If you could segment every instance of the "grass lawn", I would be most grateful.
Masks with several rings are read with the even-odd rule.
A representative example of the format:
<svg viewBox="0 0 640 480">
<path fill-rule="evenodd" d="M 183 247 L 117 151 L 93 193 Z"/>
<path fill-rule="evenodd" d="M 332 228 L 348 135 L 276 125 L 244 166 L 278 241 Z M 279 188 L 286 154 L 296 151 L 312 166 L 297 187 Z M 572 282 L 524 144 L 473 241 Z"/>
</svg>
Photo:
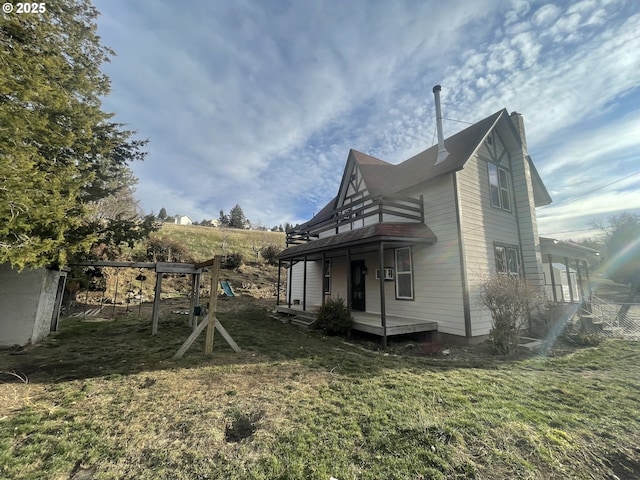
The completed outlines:
<svg viewBox="0 0 640 480">
<path fill-rule="evenodd" d="M 170 359 L 190 332 L 182 316 L 168 314 L 160 321 L 159 334 L 151 337 L 149 317 L 121 316 L 110 322 L 84 322 L 80 319 L 64 319 L 59 333 L 25 351 L 0 351 L 0 442 L 0 479 L 330 479 L 595 479 L 628 479 L 640 477 L 640 343 L 611 341 L 595 347 L 557 352 L 550 357 L 501 359 L 453 346 L 449 356 L 421 356 L 399 344 L 384 353 L 366 344 L 304 331 L 270 318 L 265 303 L 246 296 L 220 302 L 220 320 L 243 350 L 235 354 L 217 332 L 213 357 L 202 356 L 204 334 L 180 361 Z"/>
</svg>

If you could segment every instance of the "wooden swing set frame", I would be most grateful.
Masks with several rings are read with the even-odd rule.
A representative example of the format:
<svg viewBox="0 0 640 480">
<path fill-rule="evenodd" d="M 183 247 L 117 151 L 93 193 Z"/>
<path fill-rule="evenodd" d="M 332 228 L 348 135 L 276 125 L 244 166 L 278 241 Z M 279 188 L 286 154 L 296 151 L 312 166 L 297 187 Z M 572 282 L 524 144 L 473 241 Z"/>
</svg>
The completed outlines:
<svg viewBox="0 0 640 480">
<path fill-rule="evenodd" d="M 75 263 L 74 266 L 78 266 L 155 269 L 156 279 L 152 318 L 152 335 L 157 334 L 163 274 L 187 274 L 192 276 L 192 290 L 190 310 L 190 323 L 194 330 L 174 355 L 174 359 L 180 359 L 201 333 L 206 329 L 204 354 L 208 356 L 212 355 L 213 349 L 214 332 L 216 328 L 235 352 L 239 352 L 240 348 L 219 321 L 216 317 L 218 283 L 220 274 L 220 257 L 216 256 L 209 260 L 197 263 L 145 262 L 97 261 Z M 198 324 L 197 320 L 199 316 L 195 314 L 196 308 L 200 306 L 199 290 L 200 286 L 200 276 L 205 268 L 210 268 L 211 282 L 208 314 Z"/>
</svg>

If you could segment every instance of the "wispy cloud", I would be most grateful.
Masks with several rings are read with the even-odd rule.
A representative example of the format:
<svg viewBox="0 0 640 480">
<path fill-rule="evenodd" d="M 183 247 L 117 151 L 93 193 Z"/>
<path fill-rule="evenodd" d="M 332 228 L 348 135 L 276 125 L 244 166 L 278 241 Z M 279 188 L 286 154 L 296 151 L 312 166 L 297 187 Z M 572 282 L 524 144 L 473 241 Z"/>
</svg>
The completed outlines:
<svg viewBox="0 0 640 480">
<path fill-rule="evenodd" d="M 581 165 L 597 165 L 599 154 L 617 156 L 622 175 L 629 169 L 628 152 L 640 150 L 633 137 L 638 130 L 637 108 L 623 102 L 640 84 L 637 73 L 640 69 L 639 7 L 635 2 L 616 0 L 605 2 L 541 2 L 486 0 L 443 2 L 204 2 L 99 1 L 101 35 L 119 54 L 106 69 L 113 81 L 113 93 L 104 104 L 151 141 L 149 161 L 134 167 L 141 182 L 137 192 L 148 211 L 166 207 L 170 213 L 183 213 L 199 219 L 213 217 L 239 203 L 249 218 L 270 224 L 303 221 L 335 195 L 349 148 L 356 148 L 389 161 L 401 161 L 432 144 L 434 119 L 430 86 L 442 84 L 445 117 L 474 122 L 504 107 L 522 112 L 526 120 L 530 150 L 550 190 L 564 192 L 564 173 L 582 151 Z M 465 125 L 447 121 L 447 136 Z M 607 120 L 603 125 L 588 123 L 595 115 Z M 580 144 L 580 132 L 585 138 L 592 149 Z M 611 138 L 604 145 L 594 139 Z"/>
</svg>

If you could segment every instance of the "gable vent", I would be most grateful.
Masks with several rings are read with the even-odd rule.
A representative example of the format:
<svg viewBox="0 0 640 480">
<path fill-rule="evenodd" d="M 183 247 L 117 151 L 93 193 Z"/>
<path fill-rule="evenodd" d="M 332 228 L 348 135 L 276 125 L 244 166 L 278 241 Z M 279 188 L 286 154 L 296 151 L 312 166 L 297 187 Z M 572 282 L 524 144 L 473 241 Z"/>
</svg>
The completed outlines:
<svg viewBox="0 0 640 480">
<path fill-rule="evenodd" d="M 436 120 L 438 140 L 438 150 L 437 159 L 434 165 L 437 165 L 445 161 L 449 154 L 444 145 L 444 139 L 442 121 L 441 107 L 440 102 L 440 96 L 441 86 L 436 84 L 433 88 L 434 98 L 435 96 Z"/>
</svg>

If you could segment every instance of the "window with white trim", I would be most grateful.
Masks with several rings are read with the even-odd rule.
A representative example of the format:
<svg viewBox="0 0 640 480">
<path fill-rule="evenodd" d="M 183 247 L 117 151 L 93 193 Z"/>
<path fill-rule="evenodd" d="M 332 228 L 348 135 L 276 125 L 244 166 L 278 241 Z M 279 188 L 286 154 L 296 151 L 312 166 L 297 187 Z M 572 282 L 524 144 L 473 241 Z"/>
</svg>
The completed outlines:
<svg viewBox="0 0 640 480">
<path fill-rule="evenodd" d="M 413 287 L 413 275 L 412 268 L 411 247 L 403 247 L 395 249 L 395 262 L 396 266 L 395 271 L 396 295 L 396 299 L 404 299 L 413 300 L 414 296 Z"/>
<path fill-rule="evenodd" d="M 502 209 L 511 212 L 511 199 L 509 175 L 509 171 L 492 163 L 488 163 L 488 171 L 490 188 L 491 206 Z"/>
<path fill-rule="evenodd" d="M 508 274 L 516 276 L 519 275 L 520 271 L 519 253 L 518 248 L 499 245 L 495 245 L 495 250 L 496 272 L 499 274 Z"/>
</svg>

